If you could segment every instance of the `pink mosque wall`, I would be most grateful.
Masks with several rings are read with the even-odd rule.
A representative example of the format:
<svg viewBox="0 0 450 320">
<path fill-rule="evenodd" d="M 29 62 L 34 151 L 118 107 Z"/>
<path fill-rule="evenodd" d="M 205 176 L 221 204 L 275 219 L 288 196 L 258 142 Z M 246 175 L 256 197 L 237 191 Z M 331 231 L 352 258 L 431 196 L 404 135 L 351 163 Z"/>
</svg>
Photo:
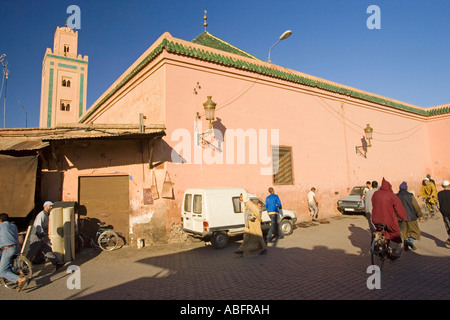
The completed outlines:
<svg viewBox="0 0 450 320">
<path fill-rule="evenodd" d="M 412 189 L 418 190 L 421 180 L 429 172 L 439 181 L 445 177 L 436 176 L 440 169 L 434 168 L 430 160 L 430 153 L 423 151 L 429 140 L 428 124 L 422 117 L 405 112 L 295 85 L 267 78 L 233 71 L 232 75 L 226 67 L 213 66 L 213 70 L 206 68 L 201 62 L 180 58 L 185 65 L 167 63 L 166 69 L 167 88 L 166 93 L 166 133 L 168 142 L 176 129 L 185 128 L 193 135 L 195 112 L 203 113 L 202 104 L 210 94 L 217 105 L 216 116 L 227 129 L 278 129 L 280 146 L 292 146 L 294 184 L 274 186 L 288 207 L 303 215 L 307 215 L 306 194 L 313 185 L 317 188 L 323 214 L 336 214 L 336 200 L 344 195 L 355 185 L 364 185 L 366 180 L 380 180 L 384 177 L 393 183 L 394 189 L 403 181 L 407 181 Z M 272 176 L 262 176 L 259 171 L 262 165 L 231 165 L 225 164 L 213 165 L 203 164 L 168 164 L 176 172 L 178 189 L 181 194 L 185 188 L 197 186 L 243 186 L 251 192 L 265 197 L 268 187 L 273 185 Z M 361 144 L 365 126 L 369 123 L 374 129 L 372 147 L 368 149 L 367 158 L 357 154 L 354 147 Z M 198 82 L 201 88 L 194 94 L 193 89 Z M 448 151 L 443 157 L 449 159 Z M 203 120 L 203 129 L 208 125 Z M 170 145 L 176 146 L 177 140 Z M 192 146 L 191 157 L 195 150 Z"/>
<path fill-rule="evenodd" d="M 336 203 L 338 198 L 346 196 L 354 185 L 364 185 L 366 180 L 380 180 L 384 177 L 392 183 L 395 192 L 402 181 L 406 181 L 412 190 L 418 192 L 422 178 L 429 172 L 437 183 L 449 178 L 450 149 L 448 149 L 450 116 L 446 115 L 432 120 L 420 115 L 253 73 L 164 52 L 84 121 L 98 123 L 138 123 L 138 113 L 145 113 L 145 124 L 166 124 L 164 142 L 156 147 L 157 154 L 168 161 L 154 169 L 160 189 L 167 171 L 174 184 L 174 200 L 159 199 L 151 208 L 142 205 L 142 188 L 151 186 L 152 169 L 141 164 L 101 168 L 98 173 L 126 172 L 133 176 L 133 184 L 130 188 L 130 221 L 149 223 L 156 212 L 162 212 L 166 229 L 179 221 L 183 191 L 191 187 L 243 187 L 264 199 L 270 186 L 274 187 L 285 207 L 295 210 L 300 220 L 308 218 L 306 195 L 312 186 L 316 187 L 322 216 L 337 214 Z M 250 164 L 249 143 L 245 149 L 246 159 L 244 164 L 237 163 L 239 149 L 236 142 L 233 149 L 228 138 L 222 143 L 222 153 L 213 153 L 212 149 L 194 146 L 194 121 L 197 112 L 204 114 L 202 105 L 208 95 L 217 104 L 215 128 L 225 132 L 240 129 L 259 133 L 267 131 L 265 144 L 259 137 L 257 151 L 268 150 L 264 155 L 270 157 L 270 129 L 276 129 L 279 135 L 279 145 L 291 147 L 294 183 L 290 185 L 274 185 L 272 175 L 261 175 L 261 169 L 271 165 L 261 163 L 262 156 L 258 156 L 257 164 Z M 360 146 L 367 123 L 374 129 L 372 147 L 368 149 L 367 158 L 355 153 L 355 146 Z M 76 194 L 70 187 L 81 172 L 67 170 L 64 187 Z M 170 160 L 171 148 L 178 152 L 188 163 L 174 163 Z M 200 153 L 216 156 L 214 164 L 208 164 L 204 157 L 196 158 Z M 111 87 L 118 83 L 140 62 L 140 57 Z M 226 152 L 234 153 L 232 164 L 226 159 Z M 208 127 L 203 115 L 202 120 L 203 133 Z M 94 106 L 110 91 L 97 100 Z M 142 57 L 152 50 L 153 45 Z"/>
</svg>

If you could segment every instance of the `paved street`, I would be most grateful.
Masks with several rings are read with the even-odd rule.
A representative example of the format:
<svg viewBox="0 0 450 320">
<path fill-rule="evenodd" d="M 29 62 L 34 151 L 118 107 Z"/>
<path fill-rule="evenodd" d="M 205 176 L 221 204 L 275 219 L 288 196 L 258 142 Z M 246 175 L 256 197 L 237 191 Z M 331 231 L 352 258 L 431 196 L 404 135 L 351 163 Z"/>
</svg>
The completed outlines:
<svg viewBox="0 0 450 320">
<path fill-rule="evenodd" d="M 67 284 L 72 279 L 65 269 L 53 274 L 50 265 L 36 266 L 35 277 L 21 293 L 0 288 L 0 300 L 19 299 L 23 300 L 40 299 L 75 299 L 100 300 L 104 299 L 201 300 L 247 300 L 259 297 L 264 300 L 343 299 L 408 299 L 419 300 L 450 299 L 450 250 L 443 245 L 447 237 L 442 220 L 432 220 L 420 224 L 423 238 L 416 242 L 417 250 L 404 252 L 399 260 L 386 262 L 381 274 L 381 289 L 368 289 L 366 283 L 369 275 L 366 271 L 370 263 L 369 243 L 370 237 L 365 218 L 361 216 L 338 216 L 327 219 L 330 223 L 322 224 L 297 226 L 293 234 L 274 244 L 270 244 L 267 256 L 237 257 L 234 253 L 241 241 L 232 242 L 228 248 L 218 251 L 202 243 L 167 244 L 139 249 L 128 247 L 112 252 L 98 252 L 86 248 L 71 265 L 79 266 L 81 285 L 80 289 L 68 289 Z M 271 280 L 276 272 L 276 281 Z"/>
</svg>

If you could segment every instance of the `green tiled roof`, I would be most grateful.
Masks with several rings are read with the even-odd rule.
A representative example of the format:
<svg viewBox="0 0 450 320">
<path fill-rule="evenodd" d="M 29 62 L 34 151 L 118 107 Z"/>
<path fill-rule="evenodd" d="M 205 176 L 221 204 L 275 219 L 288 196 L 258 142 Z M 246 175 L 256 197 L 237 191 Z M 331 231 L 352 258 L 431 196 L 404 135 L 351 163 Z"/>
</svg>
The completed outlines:
<svg viewBox="0 0 450 320">
<path fill-rule="evenodd" d="M 361 92 L 338 84 L 334 84 L 300 75 L 292 72 L 288 69 L 280 70 L 269 65 L 263 65 L 260 60 L 225 42 L 222 42 L 223 48 L 238 50 L 240 55 L 249 58 L 254 59 L 254 63 L 246 59 L 241 60 L 226 53 L 231 51 L 223 50 L 225 54 L 219 54 L 215 52 L 211 52 L 204 49 L 189 45 L 189 42 L 182 41 L 178 41 L 174 38 L 168 39 L 164 37 L 158 45 L 129 73 L 109 92 L 79 120 L 80 124 L 84 121 L 91 115 L 104 103 L 158 56 L 165 50 L 170 53 L 193 58 L 237 69 L 256 73 L 290 82 L 312 87 L 377 104 L 390 107 L 426 117 L 450 113 L 450 106 L 444 106 L 428 110 L 420 109 L 416 107 L 368 93 Z M 212 41 L 215 39 L 221 40 L 205 32 L 198 37 L 195 39 L 200 45 L 200 36 L 204 35 L 204 40 L 208 39 Z M 214 48 L 218 49 L 216 44 Z"/>
<path fill-rule="evenodd" d="M 211 34 L 205 31 L 199 35 L 190 42 L 206 46 L 223 51 L 243 56 L 249 58 L 260 60 L 254 56 L 238 48 L 219 38 Z"/>
</svg>

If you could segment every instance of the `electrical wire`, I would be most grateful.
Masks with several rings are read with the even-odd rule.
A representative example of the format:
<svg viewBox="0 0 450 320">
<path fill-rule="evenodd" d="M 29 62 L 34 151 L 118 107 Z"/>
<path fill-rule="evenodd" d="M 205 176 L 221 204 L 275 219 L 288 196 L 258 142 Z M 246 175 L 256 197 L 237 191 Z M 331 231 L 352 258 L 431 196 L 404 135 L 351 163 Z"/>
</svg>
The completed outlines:
<svg viewBox="0 0 450 320">
<path fill-rule="evenodd" d="M 250 90 L 252 89 L 252 88 L 260 78 L 262 74 L 258 74 L 258 76 L 252 82 L 249 86 L 248 88 L 244 89 L 242 93 L 240 93 L 234 98 L 228 102 L 225 103 L 221 106 L 217 108 L 216 107 L 216 111 L 220 110 L 230 105 L 239 99 Z M 199 116 L 203 116 L 206 114 L 204 113 L 200 114 L 199 115 Z"/>
<path fill-rule="evenodd" d="M 321 97 L 313 96 L 319 103 L 323 108 L 344 125 L 351 130 L 359 134 L 366 127 L 363 127 L 357 123 L 351 120 L 340 113 L 331 106 Z M 419 130 L 424 124 L 424 122 L 420 122 L 419 124 L 413 127 L 403 131 L 399 132 L 384 132 L 376 131 L 376 135 L 380 135 L 395 136 L 405 134 L 411 131 L 411 134 L 401 138 L 392 140 L 387 140 L 375 138 L 372 138 L 372 140 L 384 142 L 394 142 L 403 140 L 411 136 Z M 245 94 L 253 88 L 257 81 L 261 78 L 262 74 L 259 73 L 257 77 L 252 82 L 247 89 L 243 91 L 234 98 L 216 109 L 216 111 L 220 110 L 230 105 L 239 99 Z M 348 122 L 359 128 L 359 130 L 354 129 L 354 128 L 349 126 L 347 122 Z M 290 69 L 280 66 L 287 71 Z M 322 101 L 327 107 L 323 107 Z M 199 115 L 204 116 L 205 112 Z M 327 109 L 330 109 L 334 112 L 331 112 Z"/>
<path fill-rule="evenodd" d="M 332 107 L 325 101 L 320 97 L 314 97 L 319 103 L 322 107 L 336 118 L 341 122 L 348 128 L 353 131 L 360 133 L 360 131 L 357 131 L 353 128 L 349 126 L 346 122 L 349 122 L 364 131 L 364 128 L 358 124 L 341 114 Z M 395 142 L 403 140 L 409 137 L 418 131 L 424 124 L 424 122 L 422 122 L 417 125 L 413 127 L 403 131 L 399 132 L 394 132 L 388 133 L 376 131 L 376 135 L 391 135 L 389 136 L 406 134 L 408 132 L 413 131 L 405 137 L 400 138 L 392 140 L 388 140 L 375 138 L 372 138 L 372 140 L 384 142 Z M 329 108 L 324 107 L 320 101 L 321 101 Z M 331 109 L 336 115 L 336 116 L 327 109 Z M 344 121 L 340 119 L 344 119 Z"/>
</svg>

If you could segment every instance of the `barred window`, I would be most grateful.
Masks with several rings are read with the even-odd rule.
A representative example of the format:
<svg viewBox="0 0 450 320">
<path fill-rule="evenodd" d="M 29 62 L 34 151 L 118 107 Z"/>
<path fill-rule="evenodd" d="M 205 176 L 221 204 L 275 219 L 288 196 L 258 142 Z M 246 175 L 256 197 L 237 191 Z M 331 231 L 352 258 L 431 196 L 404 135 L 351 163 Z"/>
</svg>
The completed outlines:
<svg viewBox="0 0 450 320">
<path fill-rule="evenodd" d="M 290 185 L 294 184 L 293 178 L 292 155 L 292 147 L 280 147 L 272 147 L 273 176 L 274 184 L 277 185 Z"/>
</svg>

